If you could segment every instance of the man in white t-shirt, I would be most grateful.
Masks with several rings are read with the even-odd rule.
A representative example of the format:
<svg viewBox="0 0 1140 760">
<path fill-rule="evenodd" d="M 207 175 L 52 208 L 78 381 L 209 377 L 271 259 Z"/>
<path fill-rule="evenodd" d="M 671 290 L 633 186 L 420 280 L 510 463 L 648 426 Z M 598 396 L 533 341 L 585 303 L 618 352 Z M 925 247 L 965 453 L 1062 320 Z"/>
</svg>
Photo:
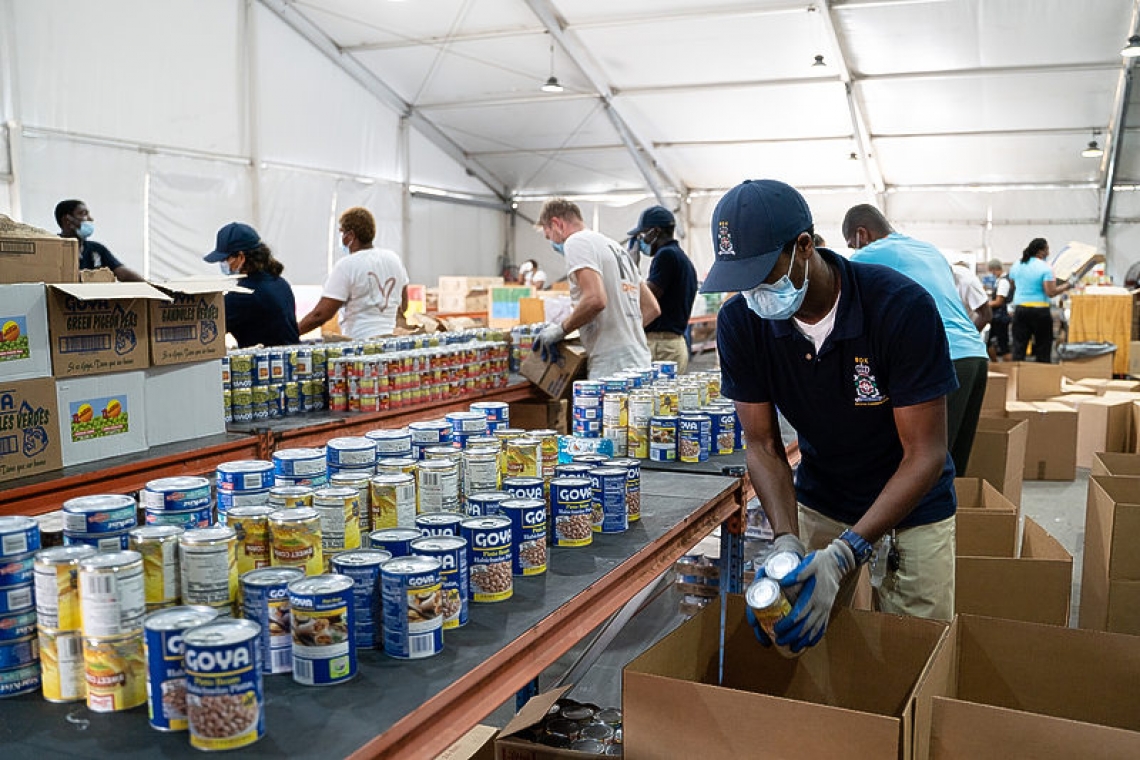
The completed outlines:
<svg viewBox="0 0 1140 760">
<path fill-rule="evenodd" d="M 960 261 L 954 261 L 951 266 L 959 296 L 976 328 L 981 332 L 990 322 L 992 318 L 992 310 L 989 304 L 989 298 L 980 279 L 968 265 Z"/>
<path fill-rule="evenodd" d="M 349 254 L 336 263 L 325 284 L 321 300 L 301 321 L 299 327 L 302 335 L 326 323 L 341 308 L 340 332 L 355 340 L 392 334 L 396 326 L 406 327 L 405 314 L 408 304 L 407 287 L 409 279 L 405 268 L 396 252 L 374 248 L 375 220 L 367 208 L 353 207 L 344 212 L 338 220 L 342 249 Z"/>
<path fill-rule="evenodd" d="M 540 350 L 544 356 L 556 351 L 556 345 L 569 333 L 577 329 L 589 357 L 589 377 L 594 380 L 624 369 L 649 367 L 651 357 L 643 327 L 660 315 L 659 305 L 624 247 L 607 237 L 585 227 L 579 207 L 566 199 L 554 199 L 543 205 L 538 224 L 556 252 L 565 255 L 574 309 L 564 322 L 547 326 L 535 340 L 535 350 Z"/>
</svg>

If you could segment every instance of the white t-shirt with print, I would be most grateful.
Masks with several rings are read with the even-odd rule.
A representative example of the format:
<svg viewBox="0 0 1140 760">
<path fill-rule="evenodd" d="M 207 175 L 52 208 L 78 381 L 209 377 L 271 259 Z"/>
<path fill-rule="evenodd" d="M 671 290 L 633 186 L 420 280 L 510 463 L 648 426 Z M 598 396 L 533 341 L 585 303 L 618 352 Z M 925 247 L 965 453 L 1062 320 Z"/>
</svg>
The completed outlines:
<svg viewBox="0 0 1140 760">
<path fill-rule="evenodd" d="M 396 253 L 385 249 L 361 249 L 336 263 L 324 286 L 323 296 L 344 302 L 340 322 L 341 332 L 353 339 L 358 339 L 391 334 L 394 330 L 403 291 L 409 280 L 405 267 Z"/>
<path fill-rule="evenodd" d="M 648 367 L 651 363 L 651 356 L 642 325 L 640 302 L 641 275 L 624 247 L 605 236 L 592 230 L 581 230 L 566 239 L 564 246 L 572 300 L 576 305 L 582 297 L 575 272 L 590 268 L 601 275 L 608 305 L 592 321 L 579 329 L 582 343 L 589 355 L 589 377 L 593 379 L 606 376 L 623 369 Z"/>
</svg>

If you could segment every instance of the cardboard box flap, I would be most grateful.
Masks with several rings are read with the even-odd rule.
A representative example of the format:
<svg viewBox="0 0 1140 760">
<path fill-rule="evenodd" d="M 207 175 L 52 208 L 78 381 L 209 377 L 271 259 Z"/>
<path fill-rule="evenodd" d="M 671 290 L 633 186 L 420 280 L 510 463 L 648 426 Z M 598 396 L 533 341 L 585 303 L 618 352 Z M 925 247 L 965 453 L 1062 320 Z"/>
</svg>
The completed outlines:
<svg viewBox="0 0 1140 760">
<path fill-rule="evenodd" d="M 253 293 L 251 289 L 238 285 L 236 277 L 203 277 L 171 280 L 149 283 L 159 289 L 192 295 L 222 292 Z"/>
<path fill-rule="evenodd" d="M 499 734 L 501 738 L 509 737 L 542 721 L 546 716 L 552 706 L 565 694 L 573 688 L 572 684 L 548 691 L 531 698 Z"/>
<path fill-rule="evenodd" d="M 1027 516 L 1024 523 L 1021 550 L 1021 558 L 1027 559 L 1057 560 L 1071 563 L 1072 557 L 1058 540 L 1047 532 L 1044 528 L 1035 521 Z"/>
<path fill-rule="evenodd" d="M 61 291 L 81 300 L 89 301 L 94 300 L 126 299 L 137 298 L 170 301 L 170 297 L 147 283 L 137 282 L 118 282 L 114 283 L 69 283 L 51 284 L 50 287 Z"/>
</svg>

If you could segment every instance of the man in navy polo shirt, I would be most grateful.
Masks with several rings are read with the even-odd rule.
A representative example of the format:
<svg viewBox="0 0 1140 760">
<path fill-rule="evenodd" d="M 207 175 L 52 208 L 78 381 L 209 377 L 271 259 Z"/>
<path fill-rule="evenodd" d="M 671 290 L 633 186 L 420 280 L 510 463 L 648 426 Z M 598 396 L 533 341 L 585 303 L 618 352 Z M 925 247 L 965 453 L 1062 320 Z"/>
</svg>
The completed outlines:
<svg viewBox="0 0 1140 760">
<path fill-rule="evenodd" d="M 645 209 L 639 217 L 638 226 L 628 232 L 632 240 L 636 240 L 639 251 L 652 259 L 646 283 L 660 305 L 661 314 L 644 328 L 653 361 L 676 361 L 678 374 L 687 371 L 689 360 L 689 347 L 685 337 L 697 289 L 697 277 L 695 268 L 675 238 L 675 217 L 667 208 L 657 205 Z"/>
<path fill-rule="evenodd" d="M 722 368 L 722 394 L 734 400 L 748 445 L 747 459 L 751 480 L 776 533 L 776 549 L 796 552 L 802 562 L 781 584 L 797 597 L 792 612 L 776 625 L 777 643 L 799 651 L 820 641 L 834 606 L 850 604 L 859 567 L 875 556 L 889 566 L 874 590 L 875 606 L 886 612 L 950 620 L 954 597 L 954 469 L 946 448 L 946 397 L 957 385 L 941 320 L 932 298 L 920 285 L 884 266 L 855 264 L 813 243 L 813 222 L 807 203 L 794 188 L 771 179 L 739 184 L 719 201 L 711 221 L 716 260 L 702 289 L 706 292 L 742 291 L 723 306 L 718 317 L 718 345 Z M 777 409 L 797 431 L 802 457 L 794 482 L 779 433 Z"/>
</svg>

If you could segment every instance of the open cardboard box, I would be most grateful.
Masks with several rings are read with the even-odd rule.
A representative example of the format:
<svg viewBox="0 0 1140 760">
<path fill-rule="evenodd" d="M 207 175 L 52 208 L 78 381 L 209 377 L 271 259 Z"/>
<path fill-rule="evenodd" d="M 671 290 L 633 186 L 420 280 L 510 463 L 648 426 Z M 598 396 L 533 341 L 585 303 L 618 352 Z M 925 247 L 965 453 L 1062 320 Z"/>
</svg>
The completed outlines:
<svg viewBox="0 0 1140 760">
<path fill-rule="evenodd" d="M 572 759 L 579 760 L 597 755 L 584 752 L 550 747 L 530 741 L 520 735 L 543 720 L 556 701 L 572 689 L 574 685 L 567 685 L 543 693 L 531 698 L 508 724 L 502 730 L 494 742 L 494 756 L 496 760 L 551 760 Z M 627 748 L 626 756 L 631 756 Z"/>
<path fill-rule="evenodd" d="M 1076 475 L 1078 420 L 1077 411 L 1070 406 L 1053 401 L 1017 402 L 1007 403 L 1007 414 L 1010 419 L 1027 421 L 1029 425 L 1024 461 L 1023 477 L 1027 480 L 1051 480 L 1072 481 Z"/>
<path fill-rule="evenodd" d="M 1009 377 L 1001 372 L 989 371 L 987 375 L 987 382 L 982 404 L 981 415 L 988 416 L 1005 417 L 1005 405 L 1009 391 Z"/>
<path fill-rule="evenodd" d="M 1015 557 L 1020 514 L 1019 507 L 1011 502 L 990 483 L 979 478 L 955 478 L 954 485 L 957 499 L 956 526 L 957 555 L 1000 557 Z"/>
<path fill-rule="evenodd" d="M 925 760 L 1001 760 L 1030 757 L 1036 760 L 1071 760 L 1075 758 L 1140 758 L 1140 715 L 1134 699 L 1135 685 L 1140 678 L 1140 638 L 971 615 L 958 615 L 931 661 L 926 678 L 918 689 L 915 726 L 917 758 Z"/>
<path fill-rule="evenodd" d="M 1094 454 L 1092 459 L 1090 475 L 1107 475 L 1140 477 L 1140 454 L 1133 453 L 1099 452 Z"/>
<path fill-rule="evenodd" d="M 1021 498 L 1025 455 L 1029 426 L 1024 420 L 992 417 L 981 417 L 978 421 L 977 431 L 966 473 L 967 477 L 981 478 L 989 482 L 1014 504 L 1019 506 Z"/>
<path fill-rule="evenodd" d="M 1087 500 L 1079 622 L 1082 628 L 1136 634 L 1140 634 L 1140 552 L 1135 551 L 1140 538 L 1140 477 L 1095 475 L 1090 477 Z"/>
<path fill-rule="evenodd" d="M 1097 396 L 1066 394 L 1051 400 L 1075 408 L 1078 414 L 1078 424 L 1076 446 L 1076 467 L 1091 468 L 1093 455 L 1098 452 L 1124 452 L 1129 450 L 1133 410 L 1133 403 L 1130 399 L 1118 398 L 1111 395 Z"/>
<path fill-rule="evenodd" d="M 214 277 L 167 281 L 154 285 L 170 297 L 169 301 L 151 301 L 149 315 L 149 334 L 151 365 L 157 366 L 189 363 L 223 358 L 226 353 L 225 292 L 253 293 L 248 289 L 237 285 L 235 279 Z"/>
<path fill-rule="evenodd" d="M 48 290 L 48 309 L 53 371 L 55 378 L 66 378 L 142 369 L 149 367 L 149 303 L 153 300 L 170 302 L 171 298 L 148 284 L 139 282 L 52 284 Z"/>
<path fill-rule="evenodd" d="M 795 659 L 786 658 L 773 649 L 760 647 L 746 619 L 743 596 L 728 595 L 725 621 L 723 683 L 718 682 L 721 603 L 717 599 L 626 666 L 623 672 L 624 750 L 627 757 L 643 759 L 692 757 L 899 758 L 912 758 L 913 697 L 931 656 L 944 636 L 947 623 L 842 608 L 835 614 L 822 641 Z"/>
<path fill-rule="evenodd" d="M 542 359 L 540 352 L 532 352 L 523 360 L 519 373 L 536 385 L 547 395 L 554 399 L 570 397 L 573 387 L 573 380 L 586 375 L 587 357 L 586 350 L 578 343 L 564 341 L 558 345 L 558 359 L 547 362 Z"/>
</svg>

